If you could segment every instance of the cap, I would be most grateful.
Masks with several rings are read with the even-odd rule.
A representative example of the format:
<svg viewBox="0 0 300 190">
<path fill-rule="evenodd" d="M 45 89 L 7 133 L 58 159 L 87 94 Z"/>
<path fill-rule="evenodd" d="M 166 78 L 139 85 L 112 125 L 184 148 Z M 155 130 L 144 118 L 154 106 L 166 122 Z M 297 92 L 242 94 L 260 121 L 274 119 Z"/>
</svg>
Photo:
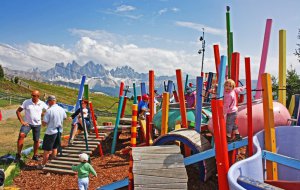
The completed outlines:
<svg viewBox="0 0 300 190">
<path fill-rule="evenodd" d="M 79 161 L 81 162 L 88 161 L 88 155 L 85 153 L 83 153 L 79 155 Z"/>
<path fill-rule="evenodd" d="M 145 94 L 142 96 L 142 100 L 148 100 L 149 98 L 147 94 Z"/>
<path fill-rule="evenodd" d="M 47 99 L 49 101 L 56 100 L 56 97 L 53 95 L 49 95 Z"/>
</svg>

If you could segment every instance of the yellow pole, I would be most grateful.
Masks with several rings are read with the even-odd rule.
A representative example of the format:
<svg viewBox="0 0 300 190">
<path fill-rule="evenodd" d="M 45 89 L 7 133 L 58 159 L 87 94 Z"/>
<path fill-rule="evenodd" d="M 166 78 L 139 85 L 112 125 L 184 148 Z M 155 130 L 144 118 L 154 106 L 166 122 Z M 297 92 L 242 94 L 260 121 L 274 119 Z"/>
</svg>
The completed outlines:
<svg viewBox="0 0 300 190">
<path fill-rule="evenodd" d="M 285 89 L 286 87 L 286 30 L 280 30 L 279 33 L 279 89 Z M 279 90 L 278 95 L 278 101 L 285 106 L 286 106 L 286 90 Z"/>
<path fill-rule="evenodd" d="M 276 153 L 276 140 L 275 131 L 273 106 L 272 89 L 272 85 L 271 78 L 270 74 L 266 73 L 263 73 L 262 76 L 263 99 L 263 105 L 264 119 L 265 139 L 265 149 L 271 152 Z M 276 180 L 278 179 L 277 168 L 277 164 L 276 162 L 266 161 L 267 176 L 267 180 Z"/>
<path fill-rule="evenodd" d="M 161 131 L 161 135 L 167 134 L 168 132 L 168 117 L 169 113 L 168 115 L 169 109 L 169 94 L 168 92 L 164 92 L 163 94 L 162 111 L 162 120 Z"/>
<path fill-rule="evenodd" d="M 292 117 L 294 111 L 295 105 L 295 95 L 292 95 L 291 100 L 289 106 L 289 112 Z"/>
</svg>

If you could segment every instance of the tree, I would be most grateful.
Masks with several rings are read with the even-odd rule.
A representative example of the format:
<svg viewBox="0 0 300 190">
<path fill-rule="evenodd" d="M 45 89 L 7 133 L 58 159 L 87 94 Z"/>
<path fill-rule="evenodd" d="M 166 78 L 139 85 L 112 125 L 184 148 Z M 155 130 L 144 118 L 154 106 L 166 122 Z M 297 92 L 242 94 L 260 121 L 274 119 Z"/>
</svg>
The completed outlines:
<svg viewBox="0 0 300 190">
<path fill-rule="evenodd" d="M 0 65 L 0 79 L 3 79 L 4 77 L 4 71 L 2 67 L 2 65 Z"/>
<path fill-rule="evenodd" d="M 295 50 L 294 55 L 296 55 L 298 59 L 299 63 L 300 61 L 300 44 L 298 43 L 296 44 L 297 48 Z M 298 34 L 297 39 L 300 39 L 300 29 L 298 29 Z"/>
<path fill-rule="evenodd" d="M 14 83 L 18 84 L 19 80 L 19 77 L 14 77 Z"/>
</svg>

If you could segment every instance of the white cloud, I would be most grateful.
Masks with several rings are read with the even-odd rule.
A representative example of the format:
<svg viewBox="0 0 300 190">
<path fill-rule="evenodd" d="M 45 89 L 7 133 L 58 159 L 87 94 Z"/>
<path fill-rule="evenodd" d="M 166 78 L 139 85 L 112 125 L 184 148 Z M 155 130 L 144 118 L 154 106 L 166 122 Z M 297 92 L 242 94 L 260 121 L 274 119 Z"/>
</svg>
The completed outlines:
<svg viewBox="0 0 300 190">
<path fill-rule="evenodd" d="M 158 11 L 158 15 L 161 15 L 167 13 L 169 11 L 173 12 L 174 13 L 175 13 L 179 11 L 179 8 L 174 7 L 172 8 L 164 8 Z"/>
<path fill-rule="evenodd" d="M 158 14 L 161 15 L 167 12 L 167 8 L 166 8 L 159 10 Z"/>
<path fill-rule="evenodd" d="M 189 28 L 194 29 L 198 31 L 203 31 L 203 27 L 204 28 L 206 33 L 208 33 L 216 35 L 224 35 L 225 37 L 226 31 L 222 29 L 213 28 L 202 24 L 201 24 L 190 22 L 176 21 L 175 23 L 177 26 Z"/>
<path fill-rule="evenodd" d="M 136 10 L 136 7 L 131 6 L 127 5 L 122 5 L 118 7 L 117 7 L 115 11 L 116 12 L 126 12 Z"/>
</svg>

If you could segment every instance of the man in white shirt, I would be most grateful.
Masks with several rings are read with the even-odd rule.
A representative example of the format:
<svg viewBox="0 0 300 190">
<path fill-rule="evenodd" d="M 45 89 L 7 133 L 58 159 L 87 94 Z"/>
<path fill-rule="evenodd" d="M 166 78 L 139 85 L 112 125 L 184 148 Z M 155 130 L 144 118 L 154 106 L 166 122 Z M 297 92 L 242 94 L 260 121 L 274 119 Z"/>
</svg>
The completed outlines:
<svg viewBox="0 0 300 190">
<path fill-rule="evenodd" d="M 32 130 L 33 136 L 34 146 L 34 154 L 32 158 L 34 160 L 38 160 L 37 152 L 39 147 L 40 130 L 41 126 L 41 119 L 43 111 L 47 109 L 48 107 L 45 103 L 39 99 L 40 94 L 38 90 L 34 90 L 31 94 L 32 98 L 30 99 L 25 100 L 21 106 L 16 110 L 16 114 L 19 120 L 22 125 L 20 131 L 17 143 L 17 151 L 15 162 L 19 162 L 21 158 L 21 152 L 23 147 L 24 139 L 30 131 L 31 130 Z M 25 111 L 25 115 L 24 119 L 22 118 L 21 113 L 24 109 Z"/>
<path fill-rule="evenodd" d="M 43 141 L 43 144 L 42 149 L 44 150 L 43 157 L 42 165 L 39 166 L 38 169 L 42 169 L 47 162 L 50 154 L 52 154 L 53 159 L 57 154 L 57 148 L 59 147 L 60 143 L 60 138 L 63 131 L 63 122 L 67 117 L 65 110 L 61 107 L 56 104 L 56 100 L 55 96 L 51 95 L 47 99 L 49 107 L 45 114 L 42 122 L 43 126 L 47 126 L 47 127 Z"/>
</svg>

